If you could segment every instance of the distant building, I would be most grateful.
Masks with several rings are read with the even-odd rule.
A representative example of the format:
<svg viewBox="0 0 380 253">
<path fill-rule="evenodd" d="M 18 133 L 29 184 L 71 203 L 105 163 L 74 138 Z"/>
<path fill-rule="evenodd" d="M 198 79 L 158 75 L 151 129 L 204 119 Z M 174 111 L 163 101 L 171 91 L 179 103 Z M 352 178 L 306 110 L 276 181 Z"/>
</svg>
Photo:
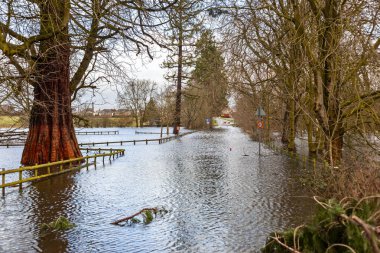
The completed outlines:
<svg viewBox="0 0 380 253">
<path fill-rule="evenodd" d="M 103 110 L 99 110 L 97 114 L 99 115 L 97 116 L 112 116 L 110 117 L 114 116 L 117 110 L 115 109 L 101 109 Z"/>
<path fill-rule="evenodd" d="M 227 108 L 223 110 L 221 114 L 221 117 L 224 118 L 232 118 L 232 110 L 229 108 Z"/>
<path fill-rule="evenodd" d="M 101 109 L 96 112 L 93 113 L 93 116 L 106 117 L 127 117 L 132 115 L 131 111 L 127 109 Z"/>
<path fill-rule="evenodd" d="M 120 109 L 116 110 L 114 117 L 115 116 L 120 116 L 118 117 L 125 116 L 131 116 L 132 114 L 132 112 L 130 110 L 126 109 Z"/>
</svg>

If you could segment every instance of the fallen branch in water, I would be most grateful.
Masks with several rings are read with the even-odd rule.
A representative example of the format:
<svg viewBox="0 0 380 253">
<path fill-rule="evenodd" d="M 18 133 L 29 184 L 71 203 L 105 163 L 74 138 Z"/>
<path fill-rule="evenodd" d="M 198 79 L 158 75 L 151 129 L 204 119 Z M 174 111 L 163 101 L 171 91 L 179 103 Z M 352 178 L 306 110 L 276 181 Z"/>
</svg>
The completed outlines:
<svg viewBox="0 0 380 253">
<path fill-rule="evenodd" d="M 155 207 L 156 208 L 145 208 L 136 213 L 132 215 L 115 221 L 110 224 L 116 225 L 120 225 L 121 223 L 125 223 L 129 222 L 133 223 L 137 223 L 142 222 L 137 218 L 135 217 L 140 216 L 144 217 L 143 218 L 144 224 L 149 224 L 153 219 L 153 215 L 155 216 L 158 214 L 164 214 L 168 211 L 163 208 L 159 208 Z"/>
</svg>

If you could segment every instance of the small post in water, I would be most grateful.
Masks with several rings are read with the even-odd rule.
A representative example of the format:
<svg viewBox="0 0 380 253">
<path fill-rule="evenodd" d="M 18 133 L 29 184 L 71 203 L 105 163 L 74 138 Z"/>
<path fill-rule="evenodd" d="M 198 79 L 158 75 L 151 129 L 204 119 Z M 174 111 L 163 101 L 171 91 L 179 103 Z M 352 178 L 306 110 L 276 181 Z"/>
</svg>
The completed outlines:
<svg viewBox="0 0 380 253">
<path fill-rule="evenodd" d="M 3 171 L 2 178 L 2 186 L 3 184 L 2 189 L 2 196 L 5 196 L 5 186 L 4 188 L 5 182 L 5 173 L 4 175 L 5 171 L 5 168 L 2 168 L 2 173 Z"/>
<path fill-rule="evenodd" d="M 259 134 L 259 156 L 261 156 L 261 130 L 264 128 L 263 117 L 267 116 L 266 115 L 265 111 L 263 110 L 261 106 L 260 105 L 256 112 L 256 116 L 258 116 L 257 127 Z"/>
</svg>

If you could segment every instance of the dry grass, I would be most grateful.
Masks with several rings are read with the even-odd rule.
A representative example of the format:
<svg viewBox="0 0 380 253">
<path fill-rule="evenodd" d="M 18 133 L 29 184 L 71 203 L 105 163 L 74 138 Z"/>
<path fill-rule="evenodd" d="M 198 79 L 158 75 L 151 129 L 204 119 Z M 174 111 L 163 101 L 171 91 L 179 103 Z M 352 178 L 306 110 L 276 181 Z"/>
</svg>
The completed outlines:
<svg viewBox="0 0 380 253">
<path fill-rule="evenodd" d="M 380 165 L 378 162 L 371 160 L 364 160 L 346 159 L 342 165 L 338 168 L 325 168 L 313 175 L 313 185 L 312 189 L 315 195 L 322 196 L 328 198 L 341 199 L 347 197 L 358 199 L 368 196 L 376 195 L 380 193 Z"/>
</svg>

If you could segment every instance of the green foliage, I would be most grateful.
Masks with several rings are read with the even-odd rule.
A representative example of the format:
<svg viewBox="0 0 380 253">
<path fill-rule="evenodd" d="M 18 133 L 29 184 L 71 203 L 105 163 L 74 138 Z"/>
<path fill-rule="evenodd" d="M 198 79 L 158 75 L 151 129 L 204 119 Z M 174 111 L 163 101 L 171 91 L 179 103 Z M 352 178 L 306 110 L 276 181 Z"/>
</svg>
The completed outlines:
<svg viewBox="0 0 380 253">
<path fill-rule="evenodd" d="M 43 223 L 41 226 L 41 230 L 47 232 L 62 231 L 70 229 L 76 226 L 74 225 L 76 224 L 71 223 L 68 219 L 62 216 L 61 216 L 56 219 L 56 220 L 49 223 Z"/>
<path fill-rule="evenodd" d="M 151 210 L 147 210 L 142 213 L 144 224 L 148 224 L 152 222 L 153 220 L 153 211 Z"/>
<path fill-rule="evenodd" d="M 220 50 L 217 46 L 211 31 L 207 30 L 201 36 L 196 45 L 196 62 L 195 67 L 191 74 L 191 82 L 184 92 L 184 112 L 188 123 L 188 127 L 198 128 L 205 127 L 205 118 L 210 118 L 218 116 L 223 112 L 221 111 L 228 106 L 228 102 L 227 98 L 228 94 L 228 82 L 224 65 L 224 59 Z"/>
<path fill-rule="evenodd" d="M 151 124 L 155 121 L 155 120 L 160 119 L 159 109 L 158 108 L 156 102 L 153 98 L 150 98 L 150 99 L 146 107 L 144 116 L 144 120 L 147 121 Z"/>
<path fill-rule="evenodd" d="M 373 198 L 365 200 L 359 201 L 345 199 L 340 202 L 334 200 L 330 200 L 325 203 L 320 203 L 321 206 L 311 223 L 296 229 L 291 229 L 281 233 L 271 233 L 264 248 L 262 250 L 263 253 L 279 253 L 292 252 L 281 244 L 287 245 L 289 247 L 300 252 L 312 253 L 317 253 L 352 252 L 352 250 L 359 253 L 371 252 L 371 248 L 370 243 L 367 239 L 362 229 L 359 225 L 352 222 L 348 219 L 354 215 L 358 217 L 371 226 L 378 226 L 380 221 L 379 217 L 380 203 L 379 198 Z M 380 245 L 379 239 L 377 242 Z"/>
<path fill-rule="evenodd" d="M 141 223 L 141 220 L 140 219 L 133 217 L 135 218 L 130 219 L 130 222 L 134 224 L 139 223 Z"/>
</svg>

